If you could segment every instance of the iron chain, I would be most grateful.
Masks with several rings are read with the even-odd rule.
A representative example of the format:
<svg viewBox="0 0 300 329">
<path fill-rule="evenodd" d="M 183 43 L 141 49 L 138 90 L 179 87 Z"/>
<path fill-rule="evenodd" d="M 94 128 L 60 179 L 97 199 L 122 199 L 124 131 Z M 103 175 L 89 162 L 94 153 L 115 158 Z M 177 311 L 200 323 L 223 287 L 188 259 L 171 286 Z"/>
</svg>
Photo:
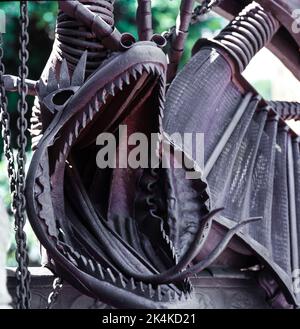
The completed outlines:
<svg viewBox="0 0 300 329">
<path fill-rule="evenodd" d="M 19 60 L 20 58 L 19 75 L 20 79 L 18 83 L 18 92 L 20 96 L 18 103 L 18 117 L 17 122 L 18 136 L 17 140 L 18 148 L 16 159 L 18 168 L 16 174 L 16 181 L 14 209 L 15 221 L 15 235 L 17 247 L 16 250 L 16 258 L 18 265 L 16 270 L 17 284 L 16 294 L 17 298 L 17 308 L 21 309 L 30 308 L 30 274 L 28 270 L 28 264 L 29 262 L 26 244 L 26 235 L 24 231 L 24 227 L 26 220 L 25 210 L 26 206 L 25 193 L 25 170 L 26 156 L 27 136 L 26 138 L 27 124 L 26 115 L 28 108 L 26 98 L 28 90 L 25 80 L 28 76 L 28 70 L 27 63 L 29 55 L 27 48 L 29 40 L 28 30 L 28 14 L 27 1 L 20 1 L 20 22 L 21 32 L 19 41 L 20 43 Z"/>
<path fill-rule="evenodd" d="M 201 4 L 196 7 L 192 16 L 191 23 L 192 25 L 198 22 L 202 16 L 210 12 L 214 7 L 218 6 L 221 2 L 221 0 L 203 0 Z"/>
<path fill-rule="evenodd" d="M 63 281 L 61 278 L 57 277 L 56 277 L 53 282 L 53 289 L 51 293 L 49 294 L 48 298 L 48 302 L 47 309 L 52 309 L 57 300 L 58 297 L 63 287 Z"/>
<path fill-rule="evenodd" d="M 25 135 L 27 128 L 27 121 L 25 116 L 28 108 L 26 103 L 27 87 L 25 80 L 28 75 L 28 69 L 26 64 L 28 60 L 28 53 L 27 48 L 29 37 L 27 32 L 28 24 L 27 1 L 21 1 L 20 6 L 21 23 L 20 50 L 19 56 L 21 63 L 19 69 L 20 81 L 18 87 L 18 91 L 20 95 L 20 99 L 18 103 L 18 111 L 19 117 L 17 123 L 17 127 L 19 132 L 18 141 L 18 146 L 17 161 L 18 169 L 16 173 L 14 157 L 11 145 L 10 122 L 10 117 L 7 105 L 7 100 L 4 83 L 5 68 L 3 62 L 3 43 L 2 34 L 0 34 L 0 98 L 1 102 L 0 113 L 1 131 L 4 144 L 4 154 L 8 163 L 7 167 L 9 180 L 10 189 L 12 196 L 12 209 L 15 219 L 16 242 L 17 246 L 16 254 L 16 258 L 18 265 L 16 271 L 17 284 L 16 291 L 16 307 L 21 309 L 30 308 L 30 293 L 29 289 L 30 279 L 30 274 L 28 270 L 28 256 L 26 246 L 26 236 L 24 231 L 25 219 L 25 199 L 24 195 L 25 189 L 25 155 L 27 140 Z"/>
<path fill-rule="evenodd" d="M 202 16 L 210 12 L 214 7 L 219 5 L 220 4 L 222 0 L 203 0 L 202 3 L 195 8 L 191 18 L 191 25 L 193 25 L 199 22 Z M 163 35 L 167 40 L 171 40 L 172 37 L 176 30 L 176 26 L 174 25 L 167 31 L 163 33 Z"/>
</svg>

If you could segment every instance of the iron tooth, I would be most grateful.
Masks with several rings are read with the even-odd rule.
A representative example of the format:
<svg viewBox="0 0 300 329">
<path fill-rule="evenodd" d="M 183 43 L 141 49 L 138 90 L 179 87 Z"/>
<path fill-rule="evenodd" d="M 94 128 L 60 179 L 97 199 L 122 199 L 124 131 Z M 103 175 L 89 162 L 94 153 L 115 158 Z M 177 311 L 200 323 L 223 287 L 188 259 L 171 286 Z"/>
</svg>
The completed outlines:
<svg viewBox="0 0 300 329">
<path fill-rule="evenodd" d="M 88 264 L 90 268 L 92 271 L 93 272 L 95 272 L 95 267 L 92 260 L 90 258 L 88 261 Z"/>
<path fill-rule="evenodd" d="M 78 137 L 79 133 L 80 122 L 77 120 L 75 124 L 75 137 Z"/>
<path fill-rule="evenodd" d="M 137 71 L 133 68 L 130 73 L 131 75 L 134 79 L 135 80 L 137 80 L 138 76 L 137 75 Z"/>
<path fill-rule="evenodd" d="M 152 298 L 154 294 L 154 289 L 153 291 L 152 285 L 150 282 L 148 285 L 148 289 L 149 297 Z"/>
<path fill-rule="evenodd" d="M 98 93 L 97 94 L 96 96 L 98 104 L 101 104 L 102 102 L 102 90 Z M 95 102 L 95 107 L 96 105 L 96 100 Z M 97 109 L 96 110 L 97 112 Z"/>
<path fill-rule="evenodd" d="M 87 123 L 87 115 L 85 111 L 83 111 L 82 120 L 82 127 L 85 128 Z"/>
<path fill-rule="evenodd" d="M 68 150 L 68 142 L 65 142 L 63 150 L 63 154 L 66 155 Z"/>
<path fill-rule="evenodd" d="M 104 88 L 101 95 L 101 99 L 104 105 L 105 103 L 106 105 L 106 100 L 107 92 L 105 88 Z"/>
<path fill-rule="evenodd" d="M 130 280 L 132 290 L 135 290 L 136 289 L 136 285 L 134 280 L 135 279 L 131 277 Z"/>
<path fill-rule="evenodd" d="M 50 67 L 48 75 L 47 87 L 47 91 L 49 94 L 54 91 L 58 89 L 58 84 L 55 73 L 54 69 L 51 67 Z"/>
<path fill-rule="evenodd" d="M 80 253 L 72 249 L 72 253 L 78 260 L 80 257 Z"/>
<path fill-rule="evenodd" d="M 46 96 L 47 94 L 47 86 L 43 79 L 44 78 L 40 78 L 40 79 L 38 83 L 38 93 L 40 98 L 42 98 Z"/>
<path fill-rule="evenodd" d="M 65 251 L 63 251 L 66 256 L 67 254 L 67 258 L 71 261 L 73 261 L 71 260 L 75 258 L 69 253 L 70 252 L 63 250 Z"/>
<path fill-rule="evenodd" d="M 80 86 L 84 83 L 85 77 L 85 72 L 87 56 L 87 49 L 82 55 L 74 71 L 72 76 L 72 80 L 71 85 L 74 86 Z"/>
<path fill-rule="evenodd" d="M 60 70 L 59 85 L 60 88 L 66 88 L 70 87 L 70 77 L 67 62 L 65 58 L 64 58 L 62 62 Z"/>
<path fill-rule="evenodd" d="M 102 268 L 102 267 L 98 262 L 97 267 L 98 271 L 102 280 L 106 279 L 105 278 Z"/>
<path fill-rule="evenodd" d="M 95 112 L 98 112 L 99 111 L 101 102 L 99 102 L 98 95 L 96 95 L 94 101 L 94 108 Z"/>
<path fill-rule="evenodd" d="M 108 93 L 113 96 L 115 96 L 115 84 L 112 82 L 107 88 Z"/>
<path fill-rule="evenodd" d="M 72 255 L 68 252 L 67 251 L 67 256 L 70 261 L 77 266 L 78 266 L 78 264 Z"/>
<path fill-rule="evenodd" d="M 31 126 L 31 128 L 29 129 L 34 130 L 40 130 L 42 129 L 42 125 L 41 122 L 39 122 L 37 118 L 33 118 L 30 120 Z"/>
<path fill-rule="evenodd" d="M 178 303 L 179 300 L 180 294 L 179 294 L 176 292 L 174 292 L 173 297 L 173 301 L 177 301 Z"/>
<path fill-rule="evenodd" d="M 162 296 L 161 287 L 159 284 L 157 287 L 157 296 L 159 301 L 163 300 L 162 299 Z"/>
<path fill-rule="evenodd" d="M 189 278 L 186 278 L 184 282 L 186 285 L 186 290 L 185 297 L 187 300 L 190 296 L 191 298 L 191 294 L 193 290 L 193 286 Z"/>
<path fill-rule="evenodd" d="M 94 113 L 94 111 L 92 105 L 89 105 L 89 111 L 88 109 L 89 113 L 89 120 L 92 121 Z"/>
<path fill-rule="evenodd" d="M 165 239 L 167 244 L 171 243 L 170 242 L 168 235 L 165 234 Z"/>
<path fill-rule="evenodd" d="M 177 295 L 175 291 L 171 291 L 171 295 L 172 301 L 175 301 L 177 298 L 176 299 Z"/>
<path fill-rule="evenodd" d="M 185 301 L 186 300 L 187 300 L 191 298 L 192 298 L 192 288 L 191 290 L 184 294 Z"/>
<path fill-rule="evenodd" d="M 173 302 L 174 300 L 174 296 L 175 298 L 174 293 L 174 291 L 170 290 L 169 289 L 168 294 L 170 302 Z"/>
<path fill-rule="evenodd" d="M 145 292 L 145 288 L 143 283 L 141 280 L 139 283 L 139 287 L 142 292 Z"/>
<path fill-rule="evenodd" d="M 32 136 L 33 135 L 34 136 L 38 136 L 40 134 L 41 130 L 39 127 L 36 128 L 32 126 L 32 128 L 30 129 L 28 129 Z"/>
<path fill-rule="evenodd" d="M 124 77 L 123 75 L 123 80 L 125 83 L 125 84 L 129 85 L 130 83 L 130 76 L 129 72 L 125 72 Z"/>
<path fill-rule="evenodd" d="M 160 89 L 159 94 L 160 100 L 161 98 L 164 102 L 165 98 L 165 93 L 163 89 L 161 88 Z"/>
<path fill-rule="evenodd" d="M 154 65 L 152 65 L 154 64 L 150 65 L 150 68 L 153 75 L 156 75 L 156 69 Z"/>
<path fill-rule="evenodd" d="M 147 72 L 148 73 L 150 74 L 151 71 L 150 64 L 144 64 L 143 67 Z"/>
<path fill-rule="evenodd" d="M 162 71 L 160 66 L 154 66 L 155 73 L 160 76 L 161 74 L 162 76 Z"/>
<path fill-rule="evenodd" d="M 116 83 L 116 87 L 120 90 L 122 91 L 123 89 L 123 83 L 124 83 L 121 77 L 119 78 L 118 79 Z"/>
<path fill-rule="evenodd" d="M 69 146 L 71 146 L 73 141 L 73 136 L 74 138 L 72 131 L 69 136 L 68 143 Z"/>
<path fill-rule="evenodd" d="M 111 283 L 116 283 L 116 279 L 110 268 L 107 268 L 108 278 L 113 282 Z"/>
<path fill-rule="evenodd" d="M 122 274 L 119 272 L 119 277 L 118 278 L 120 283 L 123 288 L 126 288 L 126 283 Z"/>
<path fill-rule="evenodd" d="M 143 66 L 140 64 L 138 64 L 136 68 L 136 70 L 141 76 L 143 72 Z"/>
<path fill-rule="evenodd" d="M 172 249 L 172 254 L 173 258 L 177 261 L 176 251 L 175 250 L 174 245 L 172 245 L 171 251 Z"/>
<path fill-rule="evenodd" d="M 182 290 L 181 292 L 178 299 L 180 300 L 178 301 L 183 301 L 183 300 L 185 296 L 184 292 Z"/>
<path fill-rule="evenodd" d="M 81 255 L 80 258 L 80 259 L 85 267 L 87 266 L 88 262 L 85 256 Z"/>
</svg>

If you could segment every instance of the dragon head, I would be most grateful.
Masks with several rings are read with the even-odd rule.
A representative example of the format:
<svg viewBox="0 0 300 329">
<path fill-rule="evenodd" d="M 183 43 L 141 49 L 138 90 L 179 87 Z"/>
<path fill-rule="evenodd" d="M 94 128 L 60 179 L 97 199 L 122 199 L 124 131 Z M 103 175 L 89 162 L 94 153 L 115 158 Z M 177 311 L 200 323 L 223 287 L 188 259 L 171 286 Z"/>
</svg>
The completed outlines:
<svg viewBox="0 0 300 329">
<path fill-rule="evenodd" d="M 146 189 L 157 180 L 153 171 L 124 169 L 98 169 L 95 159 L 99 148 L 96 144 L 97 137 L 100 133 L 107 132 L 118 135 L 118 125 L 125 124 L 132 133 L 140 129 L 146 134 L 158 132 L 164 100 L 166 58 L 163 52 L 152 42 L 138 42 L 127 51 L 110 56 L 92 75 L 85 79 L 85 69 L 86 53 L 84 53 L 71 77 L 66 61 L 62 62 L 58 76 L 50 69 L 47 81 L 39 80 L 39 98 L 43 115 L 48 117 L 49 124 L 36 147 L 27 177 L 28 214 L 32 225 L 39 239 L 46 249 L 55 271 L 85 293 L 116 307 L 161 307 L 188 300 L 190 291 L 190 284 L 186 279 L 173 283 L 156 280 L 150 280 L 177 263 L 174 247 L 164 228 L 166 224 L 158 216 L 151 213 L 149 203 L 151 191 Z M 125 141 L 121 140 L 117 147 L 121 147 Z M 135 189 L 140 189 L 140 193 L 135 193 Z"/>
</svg>

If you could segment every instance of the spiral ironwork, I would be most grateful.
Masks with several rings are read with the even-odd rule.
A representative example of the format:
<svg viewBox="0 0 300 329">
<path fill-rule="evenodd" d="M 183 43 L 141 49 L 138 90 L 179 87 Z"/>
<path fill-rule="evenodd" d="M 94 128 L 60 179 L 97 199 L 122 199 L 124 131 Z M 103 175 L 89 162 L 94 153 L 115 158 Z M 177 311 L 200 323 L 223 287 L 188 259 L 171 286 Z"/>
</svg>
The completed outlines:
<svg viewBox="0 0 300 329">
<path fill-rule="evenodd" d="M 75 68 L 85 50 L 87 50 L 87 63 L 86 65 L 87 73 L 92 73 L 102 62 L 109 54 L 110 50 L 106 48 L 90 29 L 81 22 L 69 16 L 62 11 L 61 10 L 58 14 L 56 29 L 56 37 L 55 42 L 57 54 L 61 58 L 66 58 L 68 65 L 71 69 Z M 81 0 L 80 2 L 95 14 L 100 16 L 105 22 L 111 26 L 114 26 L 114 15 L 113 13 L 115 0 Z"/>
<path fill-rule="evenodd" d="M 269 104 L 284 120 L 296 120 L 296 121 L 300 120 L 300 103 L 296 102 L 278 101 L 270 101 Z"/>
<path fill-rule="evenodd" d="M 268 44 L 279 27 L 279 23 L 271 14 L 266 12 L 259 4 L 254 2 L 249 5 L 232 21 L 229 24 L 215 39 L 217 41 L 234 57 L 238 64 L 241 73 L 244 70 L 256 53 L 267 44 Z"/>
</svg>

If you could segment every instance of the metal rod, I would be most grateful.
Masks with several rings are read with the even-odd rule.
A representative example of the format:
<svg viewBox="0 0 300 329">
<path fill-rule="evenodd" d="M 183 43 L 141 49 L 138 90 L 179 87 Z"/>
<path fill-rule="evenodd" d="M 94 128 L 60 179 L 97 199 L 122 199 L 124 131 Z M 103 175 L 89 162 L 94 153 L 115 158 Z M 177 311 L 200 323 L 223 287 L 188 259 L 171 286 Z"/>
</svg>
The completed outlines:
<svg viewBox="0 0 300 329">
<path fill-rule="evenodd" d="M 175 76 L 177 72 L 178 66 L 181 58 L 183 54 L 185 42 L 188 34 L 189 26 L 191 22 L 192 14 L 193 14 L 194 0 L 181 0 L 180 12 L 176 21 L 176 29 L 175 33 L 172 37 L 170 50 L 168 55 L 169 59 L 168 71 L 167 82 L 171 82 Z"/>
<path fill-rule="evenodd" d="M 206 178 L 209 174 L 224 148 L 229 139 L 239 122 L 251 101 L 253 97 L 253 93 L 248 93 L 243 99 L 233 118 L 227 128 L 222 137 L 215 148 L 213 152 L 206 163 L 204 168 L 203 177 Z"/>
<path fill-rule="evenodd" d="M 109 49 L 114 50 L 119 50 L 120 46 L 121 33 L 117 29 L 112 27 L 102 19 L 100 15 L 97 15 L 90 10 L 85 6 L 78 1 L 64 0 L 59 0 L 60 9 L 68 15 L 80 21 L 84 24 L 91 29 L 91 30 L 101 41 L 104 46 Z"/>
<path fill-rule="evenodd" d="M 16 76 L 10 75 L 4 75 L 3 78 L 4 82 L 4 86 L 6 90 L 12 92 L 16 92 L 18 89 L 18 84 L 20 80 L 20 78 Z M 36 87 L 37 81 L 32 80 L 28 79 L 25 79 L 25 84 L 27 85 L 28 91 L 28 95 L 36 96 L 37 94 Z"/>
<path fill-rule="evenodd" d="M 138 5 L 136 19 L 137 20 L 138 32 L 139 40 L 143 41 L 145 40 L 149 40 L 151 39 L 153 34 L 152 23 L 151 1 L 152 0 L 138 0 Z"/>
</svg>

